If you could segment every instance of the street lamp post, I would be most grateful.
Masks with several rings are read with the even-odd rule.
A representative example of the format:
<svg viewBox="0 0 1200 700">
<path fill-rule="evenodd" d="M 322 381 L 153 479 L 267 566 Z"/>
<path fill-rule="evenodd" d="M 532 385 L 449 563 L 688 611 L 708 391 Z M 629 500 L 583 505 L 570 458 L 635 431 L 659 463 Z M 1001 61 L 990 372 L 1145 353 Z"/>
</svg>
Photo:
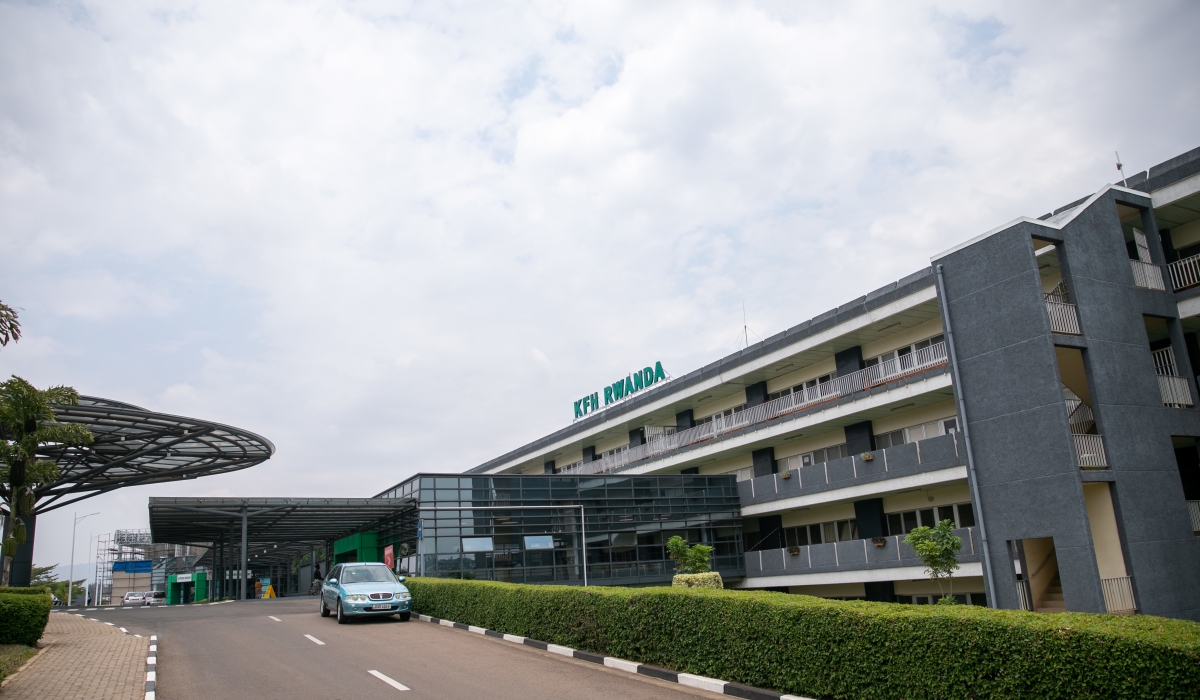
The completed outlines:
<svg viewBox="0 0 1200 700">
<path fill-rule="evenodd" d="M 98 514 L 97 512 L 78 517 L 80 516 L 75 516 L 73 527 L 70 568 L 68 573 L 67 592 L 68 597 L 67 604 L 68 608 L 72 603 L 73 581 L 73 568 L 75 548 L 76 530 L 78 522 L 88 517 Z"/>
</svg>

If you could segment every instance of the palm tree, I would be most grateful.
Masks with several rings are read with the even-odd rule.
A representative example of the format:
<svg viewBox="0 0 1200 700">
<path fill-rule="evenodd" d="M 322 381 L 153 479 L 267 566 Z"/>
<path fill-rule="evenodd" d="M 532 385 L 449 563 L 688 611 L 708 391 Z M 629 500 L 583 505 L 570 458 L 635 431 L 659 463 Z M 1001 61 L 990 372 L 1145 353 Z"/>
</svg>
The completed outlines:
<svg viewBox="0 0 1200 700">
<path fill-rule="evenodd" d="M 19 341 L 21 333 L 16 311 L 2 302 L 0 302 L 0 346 L 6 346 L 11 341 Z"/>
<path fill-rule="evenodd" d="M 12 558 L 18 546 L 26 541 L 26 528 L 22 518 L 32 516 L 36 498 L 33 489 L 38 485 L 54 482 L 60 475 L 56 462 L 37 459 L 39 448 L 50 444 L 74 446 L 90 444 L 94 437 L 85 427 L 71 424 L 57 424 L 53 405 L 78 405 L 79 397 L 75 389 L 63 386 L 40 390 L 16 375 L 0 384 L 0 458 L 4 462 L 0 469 L 0 494 L 7 509 L 0 549 L 3 556 L 3 567 L 0 585 L 8 585 Z"/>
</svg>

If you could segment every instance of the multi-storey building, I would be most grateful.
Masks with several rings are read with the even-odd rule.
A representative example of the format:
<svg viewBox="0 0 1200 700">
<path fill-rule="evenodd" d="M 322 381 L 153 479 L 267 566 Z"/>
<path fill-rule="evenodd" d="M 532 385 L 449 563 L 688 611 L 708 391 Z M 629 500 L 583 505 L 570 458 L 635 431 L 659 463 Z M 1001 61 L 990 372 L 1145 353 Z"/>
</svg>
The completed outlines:
<svg viewBox="0 0 1200 700">
<path fill-rule="evenodd" d="M 1200 362 L 1200 148 L 1043 216 L 1015 220 L 937 255 L 926 268 L 693 372 L 672 379 L 651 366 L 577 402 L 573 424 L 457 476 L 485 481 L 516 475 L 549 475 L 585 489 L 588 476 L 602 475 L 609 488 L 628 489 L 637 475 L 723 475 L 737 482 L 745 576 L 733 569 L 731 585 L 837 597 L 923 603 L 941 594 L 902 537 L 917 526 L 951 519 L 964 543 L 953 591 L 963 602 L 1013 609 L 1131 612 L 1200 619 L 1200 464 L 1196 441 L 1200 434 L 1195 368 Z M 597 547 L 587 555 L 589 570 L 613 572 L 612 548 Z M 630 519 L 634 534 L 622 555 L 637 558 L 640 528 Z M 648 547 L 646 552 L 662 567 L 662 552 Z"/>
</svg>

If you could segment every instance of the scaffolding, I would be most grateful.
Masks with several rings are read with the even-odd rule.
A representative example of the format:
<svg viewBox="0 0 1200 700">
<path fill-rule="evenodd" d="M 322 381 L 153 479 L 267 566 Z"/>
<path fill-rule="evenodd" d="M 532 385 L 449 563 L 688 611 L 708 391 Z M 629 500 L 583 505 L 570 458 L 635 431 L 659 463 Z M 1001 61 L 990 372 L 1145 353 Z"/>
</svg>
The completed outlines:
<svg viewBox="0 0 1200 700">
<path fill-rule="evenodd" d="M 117 562 L 152 561 L 150 591 L 165 591 L 167 576 L 178 573 L 191 573 L 207 569 L 194 566 L 208 548 L 188 545 L 153 543 L 150 529 L 135 530 L 118 530 L 113 533 L 100 535 L 97 544 L 92 600 L 93 604 L 112 604 L 113 564 Z"/>
</svg>

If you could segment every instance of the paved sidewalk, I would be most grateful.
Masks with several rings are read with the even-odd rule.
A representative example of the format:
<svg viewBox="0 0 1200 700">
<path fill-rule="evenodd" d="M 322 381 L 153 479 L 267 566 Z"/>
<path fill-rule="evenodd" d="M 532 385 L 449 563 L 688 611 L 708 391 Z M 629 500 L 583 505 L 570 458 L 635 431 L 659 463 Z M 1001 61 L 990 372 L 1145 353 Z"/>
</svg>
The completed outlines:
<svg viewBox="0 0 1200 700">
<path fill-rule="evenodd" d="M 21 671 L 6 682 L 0 690 L 0 700 L 43 700 L 47 698 L 66 700 L 140 700 L 145 697 L 146 661 L 150 640 L 123 633 L 115 627 L 72 614 L 52 613 L 40 643 L 48 647 Z"/>
</svg>

